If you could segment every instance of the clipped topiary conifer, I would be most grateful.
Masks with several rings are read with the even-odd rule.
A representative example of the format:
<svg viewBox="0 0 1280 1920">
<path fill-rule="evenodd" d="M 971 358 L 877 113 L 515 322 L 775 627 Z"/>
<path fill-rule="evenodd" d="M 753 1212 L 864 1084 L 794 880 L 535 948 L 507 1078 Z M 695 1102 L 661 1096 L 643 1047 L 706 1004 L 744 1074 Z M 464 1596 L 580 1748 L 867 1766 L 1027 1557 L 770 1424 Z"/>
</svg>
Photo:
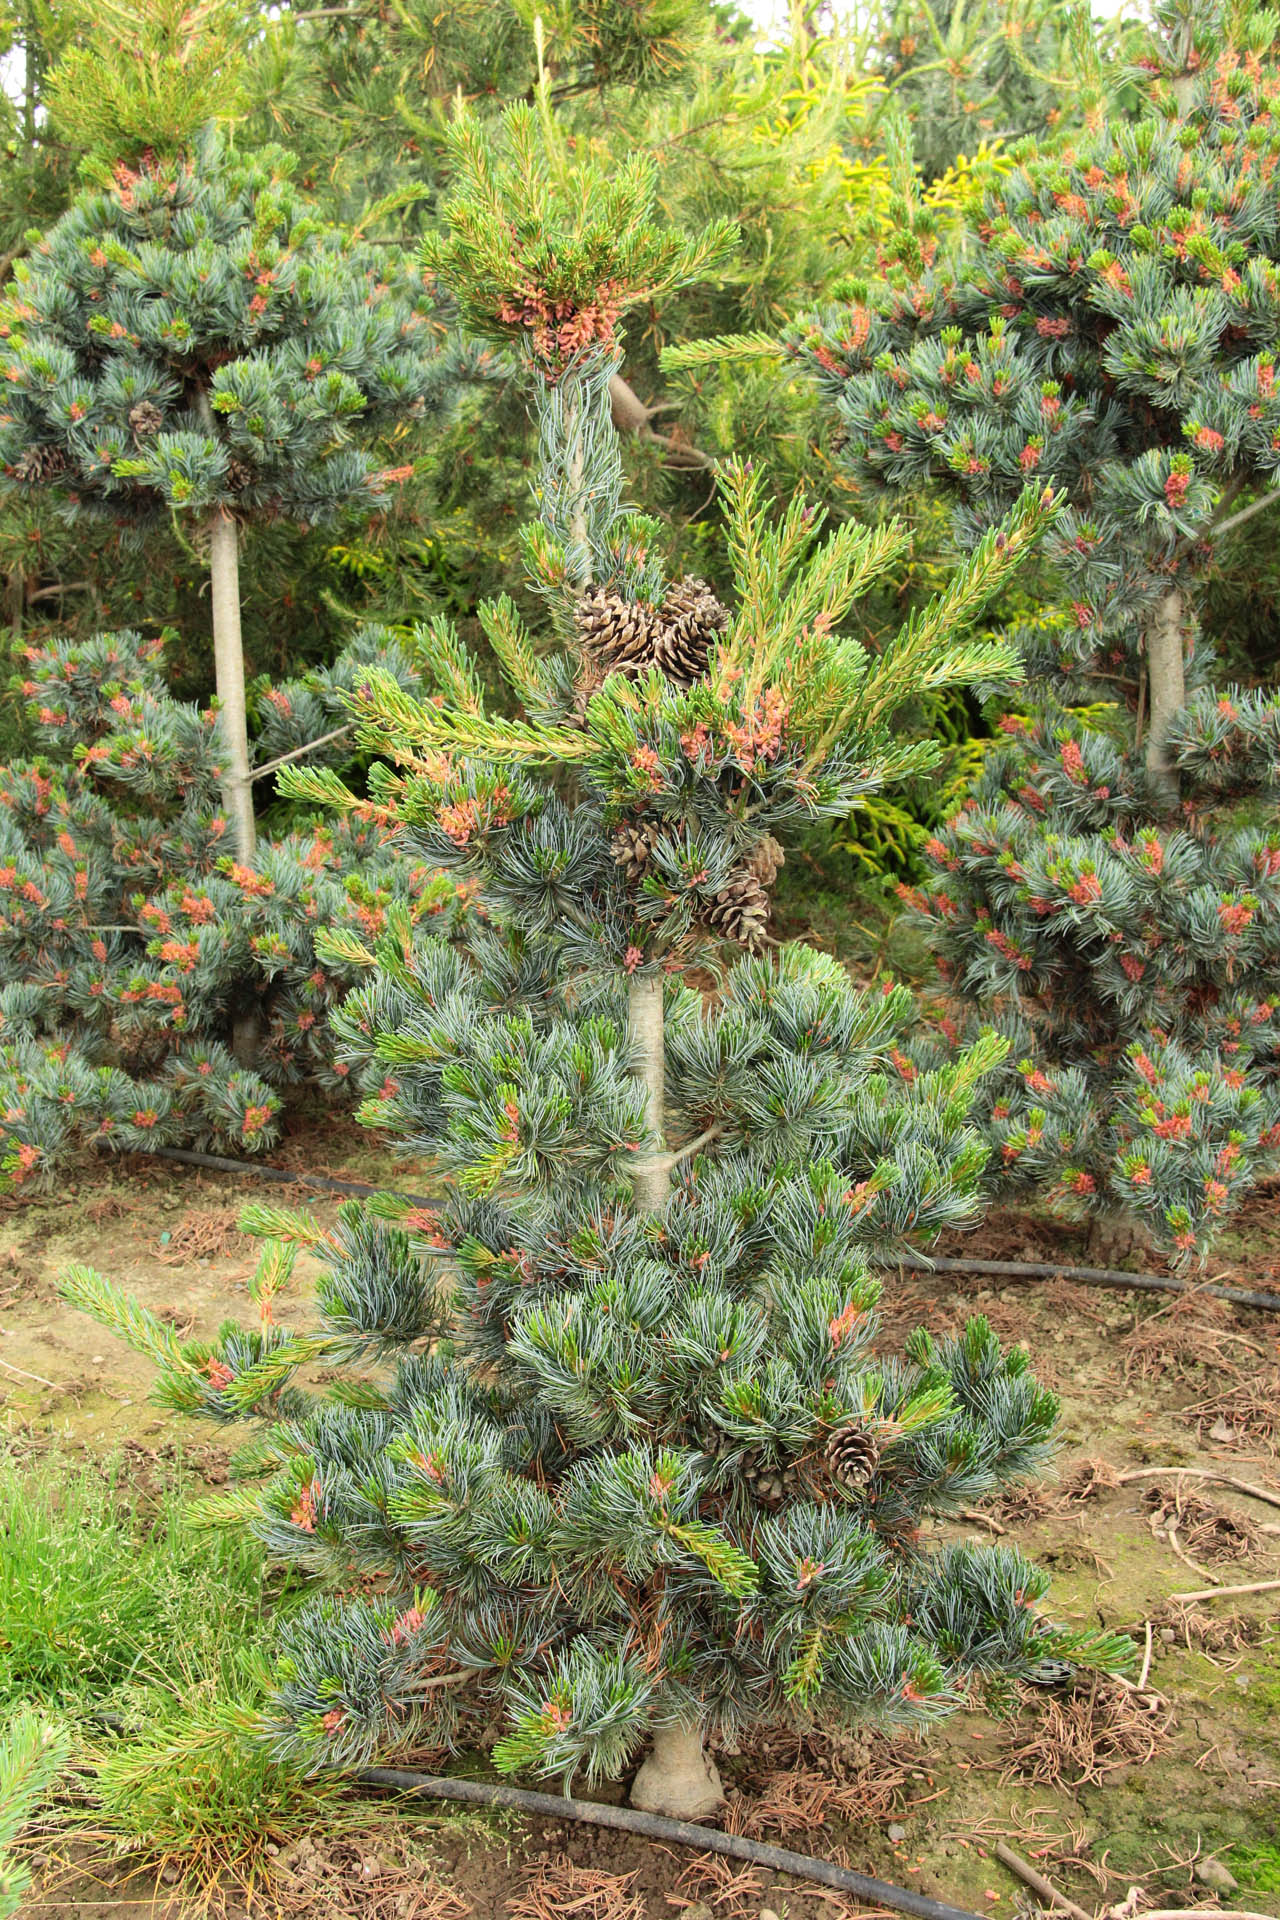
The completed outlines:
<svg viewBox="0 0 1280 1920">
<path fill-rule="evenodd" d="M 387 262 L 316 219 L 290 178 L 290 157 L 276 148 L 245 158 L 210 126 L 181 155 L 118 162 L 107 186 L 86 190 L 17 268 L 0 312 L 0 461 L 12 486 L 55 489 L 72 514 L 106 515 L 139 537 L 176 514 L 208 551 L 214 659 L 224 742 L 223 799 L 238 859 L 253 856 L 254 820 L 240 627 L 239 550 L 244 530 L 274 517 L 315 525 L 376 501 L 403 473 L 380 458 L 370 436 L 441 404 L 453 389 L 454 357 L 443 352 L 425 300 L 383 278 Z"/>
<path fill-rule="evenodd" d="M 261 1325 L 187 1347 L 85 1268 L 68 1275 L 65 1292 L 159 1361 L 165 1403 L 205 1417 L 260 1420 L 254 1472 L 219 1508 L 318 1589 L 285 1623 L 265 1730 L 278 1754 L 349 1766 L 408 1743 L 474 1740 L 498 1720 L 498 1766 L 575 1779 L 617 1775 L 649 1749 L 630 1790 L 636 1805 L 687 1817 L 714 1811 L 722 1789 L 707 1746 L 761 1724 L 925 1726 L 958 1704 L 971 1680 L 1029 1673 L 1051 1653 L 1108 1665 L 1122 1656 L 1113 1637 L 1055 1627 L 1038 1612 L 1047 1581 L 1011 1547 L 925 1546 L 921 1525 L 1034 1470 L 1051 1446 L 1055 1401 L 980 1319 L 953 1340 L 918 1332 L 900 1355 L 879 1351 L 872 1256 L 972 1216 L 983 1154 L 964 1112 L 998 1041 L 909 1086 L 886 1068 L 911 1003 L 904 991 L 857 993 L 834 960 L 768 934 L 768 898 L 790 833 L 936 754 L 893 724 L 908 694 L 1009 669 L 1006 645 L 965 634 L 1053 512 L 1036 488 L 878 656 L 838 632 L 848 607 L 903 549 L 899 529 L 836 528 L 800 500 L 772 520 L 757 476 L 737 465 L 722 476 L 734 592 L 720 609 L 664 574 L 656 527 L 625 512 L 609 396 L 621 314 L 701 270 L 722 236 L 686 243 L 656 231 L 646 171 L 610 183 L 607 225 L 591 227 L 600 198 L 557 170 L 532 113 L 516 111 L 495 146 L 466 120 L 456 133 L 459 183 L 434 265 L 521 352 L 541 438 L 528 576 L 547 613 L 538 631 L 501 598 L 481 613 L 507 684 L 499 704 L 448 627 L 436 629 L 437 698 L 424 700 L 373 671 L 353 698 L 363 741 L 384 750 L 361 797 L 321 770 L 293 770 L 292 791 L 394 829 L 423 862 L 453 871 L 476 895 L 467 944 L 443 942 L 393 909 L 380 941 L 326 943 L 369 972 L 339 1019 L 350 1059 L 388 1082 L 364 1116 L 437 1170 L 439 1206 L 385 1199 L 342 1208 L 336 1228 L 259 1207 Z M 592 641 L 602 598 L 650 633 L 695 606 L 714 636 L 670 676 L 661 651 L 612 655 Z M 299 1248 L 321 1259 L 315 1330 L 289 1325 L 278 1293 Z M 298 1370 L 319 1361 L 338 1374 L 331 1391 L 306 1391 Z M 719 969 L 713 993 L 690 969 Z"/>
<path fill-rule="evenodd" d="M 788 345 L 814 370 L 841 426 L 844 459 L 860 481 L 893 492 L 928 483 L 952 499 L 961 546 L 982 536 L 1033 475 L 1066 490 L 1068 508 L 1044 542 L 1058 605 L 1022 637 L 1031 685 L 960 814 L 930 843 L 931 881 L 910 894 L 956 1002 L 942 1017 L 945 1033 L 995 1019 L 1015 1042 L 990 1118 L 997 1163 L 1010 1178 L 1094 1217 L 1109 1238 L 1117 1209 L 1183 1263 L 1204 1252 L 1233 1206 L 1280 1150 L 1280 840 L 1273 813 L 1280 782 L 1280 704 L 1266 691 L 1209 686 L 1212 662 L 1197 625 L 1198 594 L 1217 545 L 1238 519 L 1241 490 L 1272 481 L 1280 465 L 1280 403 L 1274 391 L 1280 228 L 1280 84 L 1275 15 L 1190 1 L 1161 9 L 1140 118 L 1095 125 L 1055 155 L 1028 149 L 986 195 L 958 258 L 915 245 L 914 264 L 792 332 Z"/>
</svg>

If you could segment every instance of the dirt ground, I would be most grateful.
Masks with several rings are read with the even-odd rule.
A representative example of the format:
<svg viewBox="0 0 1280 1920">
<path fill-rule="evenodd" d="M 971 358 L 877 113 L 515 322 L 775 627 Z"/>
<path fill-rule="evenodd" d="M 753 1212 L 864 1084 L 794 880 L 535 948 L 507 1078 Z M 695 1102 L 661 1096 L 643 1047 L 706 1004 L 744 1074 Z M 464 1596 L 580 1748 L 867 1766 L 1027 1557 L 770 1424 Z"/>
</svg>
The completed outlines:
<svg viewBox="0 0 1280 1920">
<path fill-rule="evenodd" d="M 1105 1911 L 1137 1884 L 1160 1905 L 1280 1911 L 1280 1624 L 1275 1591 L 1181 1603 L 1172 1595 L 1280 1577 L 1280 1317 L 1213 1301 L 1106 1292 L 1063 1281 L 1014 1285 L 918 1275 L 887 1287 L 886 1342 L 919 1321 L 943 1331 L 981 1310 L 1007 1339 L 1024 1340 L 1064 1405 L 1058 1477 L 965 1523 L 962 1532 L 1014 1541 L 1055 1576 L 1051 1607 L 1058 1617 L 1128 1630 L 1151 1654 L 1142 1690 L 1109 1682 L 1025 1691 L 1000 1719 L 976 1708 L 957 1714 L 925 1748 L 876 1740 L 845 1751 L 780 1737 L 720 1763 L 732 1790 L 727 1825 L 986 1913 L 1010 1917 L 1030 1898 L 992 1851 L 1002 1838 L 1087 1911 Z M 124 1453 L 140 1476 L 174 1455 L 175 1427 L 147 1401 L 148 1368 L 58 1301 L 54 1277 L 69 1261 L 89 1262 L 194 1336 L 244 1312 L 255 1247 L 234 1225 L 247 1199 L 304 1203 L 326 1220 L 337 1201 L 250 1179 L 128 1159 L 72 1181 L 53 1196 L 0 1201 L 0 1419 L 15 1455 Z M 690 1920 L 830 1920 L 855 1910 L 838 1896 L 766 1872 L 565 1823 L 439 1812 L 410 1811 L 285 1853 L 255 1912 L 384 1920 L 650 1920 L 683 1914 Z M 114 1920 L 174 1910 L 168 1888 L 98 1873 L 47 1876 L 29 1920 Z M 1258 1193 L 1206 1276 L 1280 1293 L 1280 1192 Z M 378 1158 L 358 1130 L 336 1122 L 328 1132 L 293 1135 L 274 1162 L 421 1191 L 423 1178 Z M 1083 1243 L 1062 1225 L 1005 1212 L 939 1252 L 1078 1262 Z M 184 1462 L 215 1487 L 227 1478 L 226 1440 L 188 1427 L 180 1438 Z M 1263 1490 L 1260 1497 L 1176 1469 L 1207 1469 Z M 1239 1887 L 1215 1877 L 1214 1860 L 1225 1863 Z"/>
</svg>

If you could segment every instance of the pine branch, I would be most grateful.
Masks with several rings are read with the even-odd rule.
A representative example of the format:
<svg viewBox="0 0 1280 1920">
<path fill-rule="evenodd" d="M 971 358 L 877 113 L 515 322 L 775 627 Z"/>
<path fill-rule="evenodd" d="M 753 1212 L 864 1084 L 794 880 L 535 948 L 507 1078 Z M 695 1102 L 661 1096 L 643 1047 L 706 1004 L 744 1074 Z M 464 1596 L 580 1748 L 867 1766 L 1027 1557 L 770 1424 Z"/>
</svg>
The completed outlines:
<svg viewBox="0 0 1280 1920">
<path fill-rule="evenodd" d="M 87 1266 L 75 1262 L 58 1278 L 58 1292 L 70 1305 L 86 1313 L 121 1338 L 135 1351 L 150 1359 L 165 1372 L 201 1380 L 198 1371 L 182 1352 L 173 1331 L 140 1303 Z"/>
<path fill-rule="evenodd" d="M 664 372 L 672 373 L 715 369 L 725 364 L 755 361 L 777 361 L 786 357 L 785 350 L 774 335 L 761 331 L 752 333 L 721 336 L 702 341 L 676 344 L 662 349 L 658 362 Z"/>
<path fill-rule="evenodd" d="M 294 1248 L 310 1249 L 333 1244 L 332 1237 L 310 1214 L 290 1209 L 283 1209 L 260 1203 L 250 1203 L 241 1210 L 237 1220 L 239 1230 L 254 1237 L 278 1241 Z"/>
<path fill-rule="evenodd" d="M 262 1519 L 264 1508 L 264 1484 L 228 1488 L 222 1492 L 197 1499 L 184 1509 L 184 1517 L 193 1527 L 204 1530 L 251 1528 Z"/>
</svg>

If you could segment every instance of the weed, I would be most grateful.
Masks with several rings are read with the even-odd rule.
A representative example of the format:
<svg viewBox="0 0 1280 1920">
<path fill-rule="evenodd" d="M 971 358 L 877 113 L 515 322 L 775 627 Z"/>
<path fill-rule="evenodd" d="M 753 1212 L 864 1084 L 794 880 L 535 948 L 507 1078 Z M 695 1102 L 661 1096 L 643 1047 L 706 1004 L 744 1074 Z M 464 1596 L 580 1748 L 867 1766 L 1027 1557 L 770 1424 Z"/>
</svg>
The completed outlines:
<svg viewBox="0 0 1280 1920">
<path fill-rule="evenodd" d="M 218 1670 L 175 1675 L 166 1701 L 154 1707 L 151 1719 L 115 1740 L 99 1739 L 84 1755 L 95 1771 L 88 1806 L 68 1817 L 68 1828 L 106 1852 L 164 1868 L 186 1899 L 204 1900 L 229 1881 L 246 1888 L 266 1879 L 271 1853 L 325 1822 L 331 1832 L 356 1811 L 341 1804 L 341 1783 L 334 1779 L 308 1781 L 272 1760 L 255 1735 L 256 1667 L 251 1657 L 225 1652 Z"/>
</svg>

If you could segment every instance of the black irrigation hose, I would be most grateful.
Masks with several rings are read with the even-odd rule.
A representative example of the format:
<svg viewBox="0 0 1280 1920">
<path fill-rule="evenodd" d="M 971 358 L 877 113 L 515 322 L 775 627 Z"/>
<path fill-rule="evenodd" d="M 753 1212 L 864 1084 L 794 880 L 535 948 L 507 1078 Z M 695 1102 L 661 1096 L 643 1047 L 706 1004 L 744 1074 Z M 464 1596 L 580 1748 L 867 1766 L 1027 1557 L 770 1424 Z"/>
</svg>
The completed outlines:
<svg viewBox="0 0 1280 1920">
<path fill-rule="evenodd" d="M 199 1168 L 241 1175 L 246 1174 L 283 1184 L 302 1184 L 364 1198 L 388 1191 L 385 1187 L 323 1175 L 285 1169 L 262 1163 L 174 1148 L 156 1146 L 124 1149 L 129 1153 L 144 1157 L 160 1158 Z M 437 1207 L 442 1204 L 440 1198 L 398 1193 L 393 1196 L 417 1206 Z"/>
<path fill-rule="evenodd" d="M 977 1259 L 957 1259 L 926 1257 L 891 1262 L 911 1272 L 993 1276 L 1024 1280 L 1060 1277 L 1087 1285 L 1129 1290 L 1161 1291 L 1210 1297 L 1252 1307 L 1280 1311 L 1280 1293 L 1268 1294 L 1227 1287 L 1200 1285 L 1171 1276 L 1151 1275 L 1115 1269 L 1067 1266 L 1056 1263 L 1030 1263 Z"/>
<path fill-rule="evenodd" d="M 633 1809 L 476 1781 L 396 1769 L 371 1768 L 356 1774 L 359 1783 L 488 1806 L 508 1807 L 547 1818 L 575 1820 L 721 1854 L 826 1885 L 873 1905 L 926 1920 L 979 1920 L 973 1913 L 813 1857 L 718 1830 Z"/>
<path fill-rule="evenodd" d="M 1280 1293 L 1267 1294 L 1236 1288 L 1200 1285 L 1173 1277 L 1129 1272 L 1124 1270 L 1068 1266 L 1055 1263 L 1030 1263 L 925 1257 L 905 1258 L 886 1258 L 881 1264 L 910 1272 L 1003 1277 L 1018 1280 L 1063 1278 L 1084 1284 L 1125 1290 L 1156 1291 L 1203 1296 L 1264 1310 L 1280 1311 Z M 130 1153 L 174 1161 L 191 1166 L 240 1175 L 246 1174 L 284 1184 L 302 1184 L 362 1197 L 394 1190 L 324 1175 L 292 1171 L 262 1163 L 158 1146 L 127 1149 Z M 437 1207 L 443 1203 L 439 1197 L 392 1193 L 414 1206 Z"/>
</svg>

